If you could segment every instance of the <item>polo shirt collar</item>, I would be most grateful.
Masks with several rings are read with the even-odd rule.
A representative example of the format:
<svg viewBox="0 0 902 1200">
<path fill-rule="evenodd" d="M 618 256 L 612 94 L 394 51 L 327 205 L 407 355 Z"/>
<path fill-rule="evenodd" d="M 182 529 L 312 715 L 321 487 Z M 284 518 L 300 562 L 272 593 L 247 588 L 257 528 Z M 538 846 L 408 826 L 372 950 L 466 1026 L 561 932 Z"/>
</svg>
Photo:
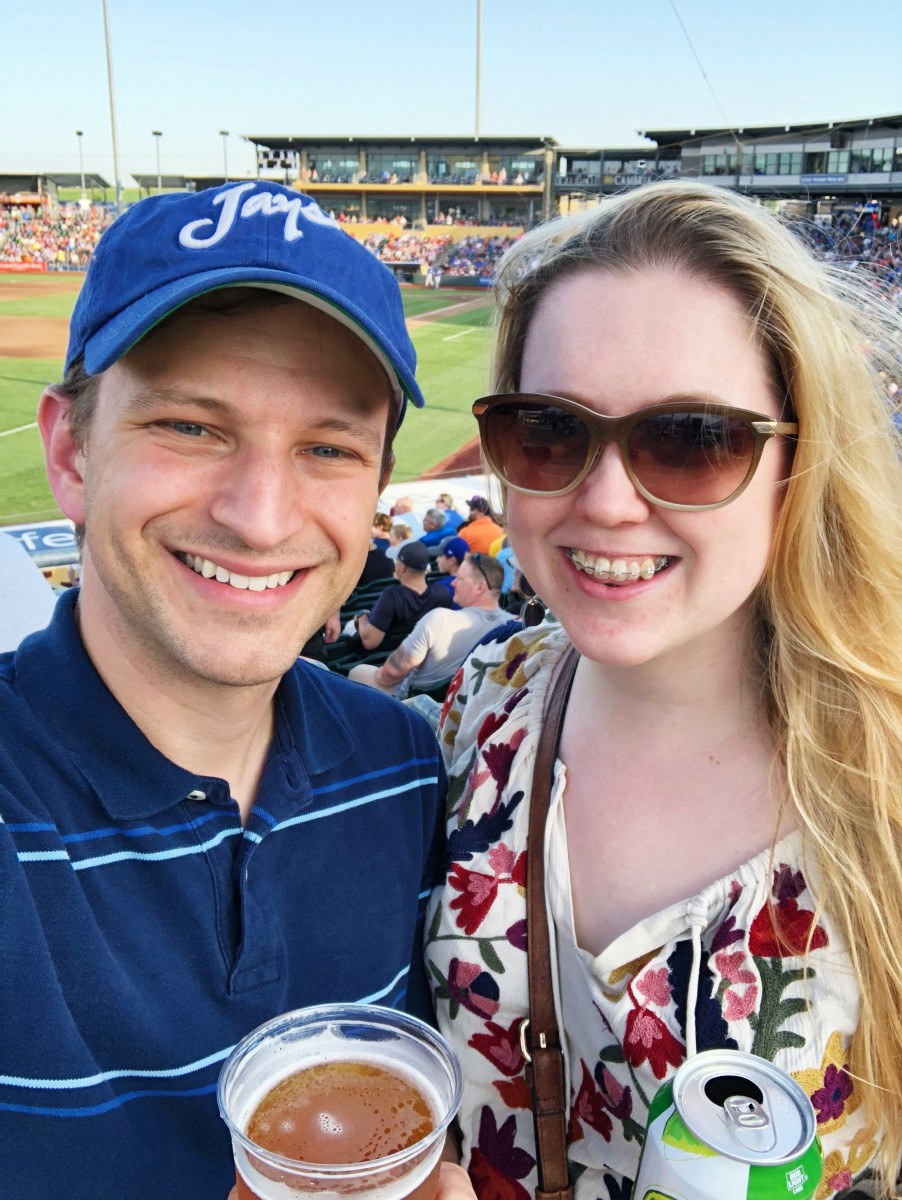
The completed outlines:
<svg viewBox="0 0 902 1200">
<path fill-rule="evenodd" d="M 228 785 L 221 779 L 197 775 L 168 760 L 147 738 L 103 682 L 86 651 L 74 620 L 78 588 L 61 595 L 48 628 L 25 639 L 14 656 L 17 684 L 44 728 L 65 748 L 75 767 L 96 793 L 101 804 L 112 818 L 126 820 L 150 817 L 185 800 L 191 793 L 216 791 L 228 796 Z M 276 694 L 275 733 L 272 752 L 297 757 L 305 774 L 312 776 L 327 772 L 354 752 L 354 739 L 341 710 L 330 693 L 328 674 L 316 667 L 305 665 L 283 677 Z"/>
</svg>

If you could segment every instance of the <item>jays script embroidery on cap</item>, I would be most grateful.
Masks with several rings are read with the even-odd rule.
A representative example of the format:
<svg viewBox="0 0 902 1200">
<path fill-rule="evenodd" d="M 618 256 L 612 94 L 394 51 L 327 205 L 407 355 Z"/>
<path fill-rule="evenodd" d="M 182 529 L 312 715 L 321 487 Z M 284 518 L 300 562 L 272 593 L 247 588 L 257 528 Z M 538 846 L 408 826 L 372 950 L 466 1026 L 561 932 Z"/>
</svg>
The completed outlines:
<svg viewBox="0 0 902 1200">
<path fill-rule="evenodd" d="M 179 233 L 179 243 L 187 249 L 203 249 L 215 245 L 224 239 L 233 227 L 237 216 L 244 219 L 260 214 L 264 216 L 285 215 L 283 237 L 288 243 L 305 236 L 297 223 L 299 215 L 309 222 L 341 230 L 340 224 L 328 215 L 313 201 L 304 202 L 301 197 L 289 199 L 281 192 L 263 191 L 249 197 L 241 204 L 241 196 L 257 187 L 256 183 L 248 182 L 220 192 L 212 198 L 212 204 L 221 206 L 218 223 L 209 237 L 197 237 L 195 232 L 215 224 L 213 218 L 201 218 L 184 225 Z"/>
</svg>

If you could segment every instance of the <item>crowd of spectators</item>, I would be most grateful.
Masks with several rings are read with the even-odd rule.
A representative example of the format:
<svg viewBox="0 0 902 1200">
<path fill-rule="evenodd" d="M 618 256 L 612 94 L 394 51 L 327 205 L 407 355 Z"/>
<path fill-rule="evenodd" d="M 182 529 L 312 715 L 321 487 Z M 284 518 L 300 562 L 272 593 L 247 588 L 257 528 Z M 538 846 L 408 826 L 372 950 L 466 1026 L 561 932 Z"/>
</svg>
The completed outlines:
<svg viewBox="0 0 902 1200">
<path fill-rule="evenodd" d="M 464 239 L 456 245 L 444 264 L 444 271 L 450 276 L 493 278 L 500 257 L 515 239 L 509 236 L 500 236 L 489 238 L 474 236 Z"/>
<path fill-rule="evenodd" d="M 102 232 L 113 218 L 105 207 L 93 205 L 83 210 L 78 204 L 65 204 L 52 213 L 47 206 L 15 205 L 0 206 L 0 263 L 43 264 L 52 269 L 85 269 Z"/>
<path fill-rule="evenodd" d="M 432 264 L 451 242 L 450 236 L 443 235 L 427 238 L 414 234 L 393 235 L 392 234 L 370 234 L 363 243 L 382 261 L 390 263 L 413 263 Z"/>
</svg>

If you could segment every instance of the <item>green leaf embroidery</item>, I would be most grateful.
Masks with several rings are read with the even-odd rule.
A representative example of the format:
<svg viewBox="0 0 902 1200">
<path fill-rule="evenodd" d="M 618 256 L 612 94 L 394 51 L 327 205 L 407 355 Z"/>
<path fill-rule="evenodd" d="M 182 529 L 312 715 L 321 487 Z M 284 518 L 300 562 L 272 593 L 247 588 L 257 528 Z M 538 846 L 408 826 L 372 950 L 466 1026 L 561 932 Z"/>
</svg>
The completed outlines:
<svg viewBox="0 0 902 1200">
<path fill-rule="evenodd" d="M 480 954 L 486 966 L 492 971 L 498 974 L 505 974 L 505 968 L 492 943 L 489 939 L 482 938 L 478 940 L 478 946 Z"/>
</svg>

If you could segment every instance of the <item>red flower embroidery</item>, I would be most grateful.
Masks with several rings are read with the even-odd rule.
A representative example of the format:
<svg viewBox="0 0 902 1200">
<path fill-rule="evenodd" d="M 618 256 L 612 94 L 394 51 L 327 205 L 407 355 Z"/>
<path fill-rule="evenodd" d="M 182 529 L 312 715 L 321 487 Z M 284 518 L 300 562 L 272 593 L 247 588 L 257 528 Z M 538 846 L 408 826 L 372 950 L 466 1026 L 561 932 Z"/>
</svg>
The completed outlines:
<svg viewBox="0 0 902 1200">
<path fill-rule="evenodd" d="M 521 1074 L 524 1065 L 524 1061 L 520 1047 L 519 1033 L 522 1019 L 518 1017 L 506 1028 L 492 1021 L 486 1022 L 485 1027 L 488 1033 L 475 1033 L 470 1038 L 469 1045 L 485 1057 L 499 1070 L 505 1075 L 512 1077 Z"/>
<path fill-rule="evenodd" d="M 448 877 L 449 884 L 462 894 L 451 900 L 450 908 L 461 912 L 456 924 L 467 934 L 471 935 L 476 931 L 488 912 L 497 892 L 498 881 L 496 876 L 489 876 L 482 873 L 471 871 L 455 863 Z"/>
<path fill-rule="evenodd" d="M 524 1077 L 522 1075 L 510 1080 L 494 1080 L 493 1085 L 499 1093 L 507 1108 L 514 1110 L 519 1109 L 532 1111 L 532 1093 Z"/>
<path fill-rule="evenodd" d="M 819 926 L 814 926 L 814 913 L 808 910 L 799 909 L 797 899 L 789 897 L 774 905 L 765 904 L 754 919 L 749 930 L 749 948 L 752 954 L 761 957 L 783 958 L 803 955 L 808 945 L 812 950 L 824 947 L 828 944 L 827 933 Z"/>
<path fill-rule="evenodd" d="M 441 711 L 439 724 L 441 729 L 444 726 L 445 720 L 462 685 L 463 681 L 463 668 L 460 668 L 453 678 L 446 693 L 445 699 Z"/>
<path fill-rule="evenodd" d="M 624 1046 L 624 1052 L 627 1062 L 635 1068 L 648 1060 L 656 1078 L 661 1079 L 665 1076 L 668 1065 L 679 1066 L 685 1056 L 685 1048 L 670 1032 L 662 1020 L 646 1008 L 635 1008 L 627 1015 Z"/>
<path fill-rule="evenodd" d="M 526 856 L 524 851 L 518 856 L 503 843 L 493 847 L 488 856 L 489 864 L 494 872 L 491 876 L 481 872 L 475 872 L 455 863 L 448 877 L 449 884 L 461 894 L 451 901 L 450 907 L 461 912 L 456 924 L 468 935 L 474 934 L 485 918 L 495 898 L 500 883 L 513 883 L 525 888 Z"/>
<path fill-rule="evenodd" d="M 611 1141 L 612 1121 L 605 1109 L 605 1100 L 590 1073 L 585 1063 L 581 1061 L 582 1079 L 578 1093 L 574 1100 L 571 1111 L 568 1129 L 568 1140 L 573 1142 L 584 1137 L 581 1125 L 588 1125 L 607 1141 Z"/>
<path fill-rule="evenodd" d="M 481 748 L 484 743 L 493 733 L 507 722 L 508 718 L 508 714 L 498 714 L 492 710 L 485 718 L 479 730 L 476 741 L 477 748 Z"/>
</svg>

